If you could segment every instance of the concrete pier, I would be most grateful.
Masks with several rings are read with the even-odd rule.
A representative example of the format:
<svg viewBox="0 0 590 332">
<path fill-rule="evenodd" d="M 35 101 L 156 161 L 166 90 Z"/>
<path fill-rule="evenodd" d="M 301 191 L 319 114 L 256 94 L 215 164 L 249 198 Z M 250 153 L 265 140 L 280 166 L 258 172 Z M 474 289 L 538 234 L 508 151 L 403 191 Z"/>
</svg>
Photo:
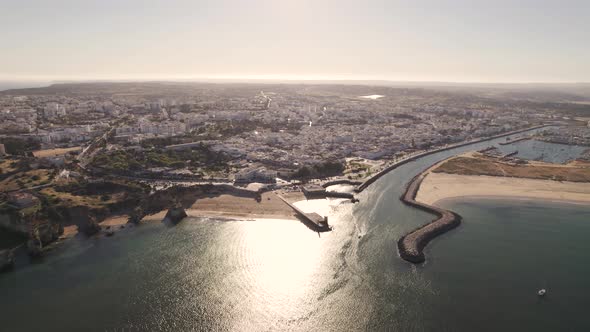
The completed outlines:
<svg viewBox="0 0 590 332">
<path fill-rule="evenodd" d="M 311 229 L 318 232 L 323 232 L 330 231 L 331 227 L 329 226 L 327 217 L 323 217 L 316 213 L 307 213 L 298 208 L 289 202 L 281 196 L 277 194 L 278 197 L 290 207 L 294 210 L 304 223 L 307 226 Z"/>
</svg>

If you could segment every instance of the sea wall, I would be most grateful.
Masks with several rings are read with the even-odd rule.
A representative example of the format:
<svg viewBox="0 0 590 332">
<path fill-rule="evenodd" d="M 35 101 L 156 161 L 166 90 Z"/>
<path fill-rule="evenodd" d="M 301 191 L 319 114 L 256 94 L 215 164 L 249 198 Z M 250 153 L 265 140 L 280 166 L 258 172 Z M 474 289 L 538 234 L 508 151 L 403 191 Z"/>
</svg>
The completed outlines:
<svg viewBox="0 0 590 332">
<path fill-rule="evenodd" d="M 400 198 L 404 204 L 417 208 L 437 216 L 435 220 L 414 230 L 403 236 L 398 241 L 398 250 L 401 258 L 412 263 L 421 263 L 425 261 L 425 257 L 423 250 L 428 243 L 436 237 L 460 225 L 461 220 L 461 216 L 451 211 L 422 203 L 415 200 L 416 195 L 423 180 L 427 173 L 427 171 L 418 175 L 412 179 L 403 195 Z"/>
<path fill-rule="evenodd" d="M 437 149 L 427 151 L 417 154 L 394 163 L 376 174 L 364 182 L 355 189 L 356 192 L 359 193 L 366 189 L 370 185 L 384 175 L 393 170 L 405 164 L 418 159 L 422 157 L 443 151 L 478 143 L 515 134 L 528 131 L 546 127 L 551 126 L 550 124 L 541 125 L 527 128 L 513 131 L 492 136 L 464 142 L 447 146 Z"/>
<path fill-rule="evenodd" d="M 361 185 L 362 183 L 361 181 L 357 181 L 345 179 L 338 179 L 340 180 L 335 180 L 326 182 L 321 185 L 322 187 L 326 188 L 333 185 L 345 184 L 353 186 Z"/>
<path fill-rule="evenodd" d="M 513 140 L 499 143 L 499 145 L 508 145 L 522 141 L 529 140 L 533 139 L 532 138 L 531 136 L 525 136 L 527 137 L 523 137 Z"/>
</svg>

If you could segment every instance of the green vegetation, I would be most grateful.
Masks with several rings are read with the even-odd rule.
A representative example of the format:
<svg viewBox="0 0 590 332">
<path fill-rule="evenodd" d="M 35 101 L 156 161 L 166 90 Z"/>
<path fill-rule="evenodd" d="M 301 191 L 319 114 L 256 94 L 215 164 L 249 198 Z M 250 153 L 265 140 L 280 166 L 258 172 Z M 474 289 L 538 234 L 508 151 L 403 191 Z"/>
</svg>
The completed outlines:
<svg viewBox="0 0 590 332">
<path fill-rule="evenodd" d="M 2 159 L 4 160 L 0 160 L 0 174 L 5 174 L 14 172 L 20 169 L 21 166 L 19 160 L 13 159 Z"/>
<path fill-rule="evenodd" d="M 311 178 L 326 177 L 340 175 L 344 171 L 345 167 L 343 163 L 341 162 L 327 161 L 329 162 L 319 163 L 312 166 L 304 166 L 300 168 L 294 173 L 293 178 L 300 179 Z"/>
<path fill-rule="evenodd" d="M 20 189 L 33 187 L 46 184 L 50 182 L 55 175 L 55 170 L 43 169 L 37 169 L 33 170 L 25 171 L 11 175 L 0 182 L 0 191 L 8 191 Z"/>
<path fill-rule="evenodd" d="M 225 155 L 213 151 L 202 145 L 192 149 L 178 150 L 164 150 L 156 149 L 139 152 L 119 150 L 113 152 L 100 154 L 96 156 L 91 164 L 95 167 L 103 169 L 111 172 L 120 173 L 131 171 L 137 171 L 157 167 L 166 167 L 176 169 L 189 166 L 196 167 L 202 166 L 225 167 L 227 159 Z"/>
<path fill-rule="evenodd" d="M 71 181 L 67 183 L 58 185 L 52 188 L 46 188 L 40 191 L 47 203 L 58 208 L 65 208 L 77 206 L 86 206 L 92 208 L 114 207 L 121 203 L 128 201 L 139 201 L 149 193 L 149 187 L 138 183 L 127 181 L 105 181 L 97 182 L 75 181 Z"/>
</svg>

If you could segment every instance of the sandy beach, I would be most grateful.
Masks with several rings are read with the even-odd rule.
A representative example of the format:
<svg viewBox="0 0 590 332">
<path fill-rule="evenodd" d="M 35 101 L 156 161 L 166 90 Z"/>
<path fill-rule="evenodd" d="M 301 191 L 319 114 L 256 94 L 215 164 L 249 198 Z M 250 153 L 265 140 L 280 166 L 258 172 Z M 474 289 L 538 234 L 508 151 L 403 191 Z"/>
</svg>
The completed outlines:
<svg viewBox="0 0 590 332">
<path fill-rule="evenodd" d="M 526 199 L 538 199 L 585 204 L 590 204 L 590 184 L 588 183 L 517 178 L 476 175 L 462 175 L 443 173 L 434 173 L 430 172 L 424 179 L 416 197 L 416 201 L 436 206 L 441 200 L 462 197 L 479 197 L 506 198 L 510 197 Z"/>
<path fill-rule="evenodd" d="M 187 215 L 191 217 L 224 217 L 236 219 L 255 219 L 259 218 L 280 219 L 295 219 L 293 210 L 278 198 L 277 194 L 273 192 L 267 192 L 262 194 L 262 200 L 259 202 L 251 198 L 234 196 L 228 194 L 224 194 L 217 197 L 198 199 L 190 208 L 186 209 Z M 120 216 L 114 216 L 107 219 L 100 223 L 101 226 L 115 226 L 127 223 L 128 216 L 124 215 Z M 159 222 L 163 220 L 167 211 L 162 211 L 145 217 L 141 221 L 148 222 Z M 281 195 L 290 201 L 296 201 L 306 199 L 301 192 L 282 193 Z"/>
<path fill-rule="evenodd" d="M 217 197 L 209 198 L 208 197 L 199 199 L 189 208 L 184 210 L 189 217 L 223 217 L 233 219 L 296 219 L 293 210 L 277 197 L 277 193 L 273 192 L 267 192 L 262 194 L 262 200 L 259 202 L 251 198 L 234 196 L 228 194 L 224 194 Z M 98 224 L 104 229 L 117 229 L 121 226 L 127 224 L 129 216 L 124 214 L 110 216 Z M 290 202 L 294 202 L 306 199 L 301 191 L 294 192 L 281 192 L 280 194 Z M 142 222 L 162 222 L 168 210 L 164 210 L 154 214 L 146 216 L 142 219 Z M 76 225 L 64 226 L 64 233 L 60 238 L 64 239 L 72 237 L 77 235 L 78 230 Z"/>
</svg>

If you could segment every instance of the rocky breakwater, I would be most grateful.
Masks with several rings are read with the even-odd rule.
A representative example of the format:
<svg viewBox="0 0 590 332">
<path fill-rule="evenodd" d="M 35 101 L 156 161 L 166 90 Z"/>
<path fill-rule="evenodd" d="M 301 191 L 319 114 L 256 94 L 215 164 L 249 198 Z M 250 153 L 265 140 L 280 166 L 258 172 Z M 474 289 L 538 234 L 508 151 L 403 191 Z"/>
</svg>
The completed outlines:
<svg viewBox="0 0 590 332">
<path fill-rule="evenodd" d="M 415 198 L 421 184 L 427 172 L 423 172 L 412 179 L 405 192 L 400 199 L 405 204 L 422 210 L 438 217 L 430 223 L 422 226 L 401 237 L 398 241 L 398 249 L 401 258 L 412 263 L 421 263 L 425 261 L 425 257 L 423 250 L 428 243 L 436 237 L 460 225 L 461 217 L 457 214 L 451 211 L 443 209 L 416 201 Z"/>
</svg>

